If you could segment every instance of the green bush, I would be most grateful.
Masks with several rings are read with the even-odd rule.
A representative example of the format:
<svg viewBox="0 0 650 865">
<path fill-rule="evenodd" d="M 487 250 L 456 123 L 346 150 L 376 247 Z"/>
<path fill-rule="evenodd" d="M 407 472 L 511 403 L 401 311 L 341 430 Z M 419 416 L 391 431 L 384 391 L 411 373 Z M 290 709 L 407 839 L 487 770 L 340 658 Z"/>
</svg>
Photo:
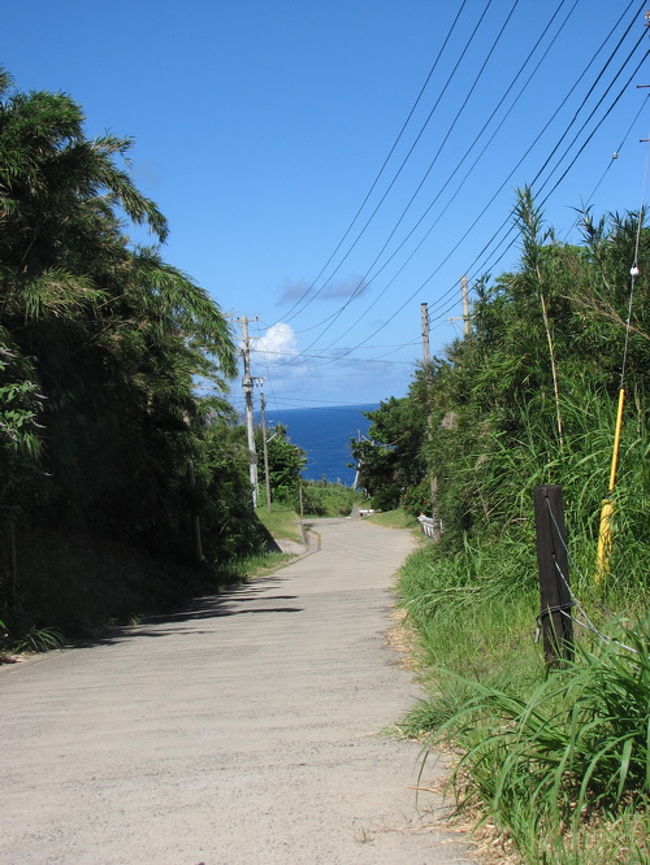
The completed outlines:
<svg viewBox="0 0 650 865">
<path fill-rule="evenodd" d="M 345 516 L 349 515 L 355 503 L 363 500 L 363 495 L 347 487 L 337 484 L 333 484 L 321 481 L 317 482 L 305 481 L 302 486 L 303 512 L 306 515 L 321 517 L 330 516 Z M 295 507 L 299 510 L 299 502 L 296 498 Z"/>
</svg>

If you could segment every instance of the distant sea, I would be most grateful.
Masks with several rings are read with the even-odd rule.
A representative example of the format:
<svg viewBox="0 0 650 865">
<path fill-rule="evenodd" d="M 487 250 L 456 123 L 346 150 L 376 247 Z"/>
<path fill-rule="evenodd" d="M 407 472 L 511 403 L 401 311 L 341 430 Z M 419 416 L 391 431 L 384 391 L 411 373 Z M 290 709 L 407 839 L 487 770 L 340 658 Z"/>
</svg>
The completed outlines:
<svg viewBox="0 0 650 865">
<path fill-rule="evenodd" d="M 267 410 L 267 426 L 270 427 L 278 423 L 286 425 L 289 439 L 304 450 L 307 456 L 307 463 L 302 476 L 308 480 L 318 480 L 324 478 L 333 483 L 339 482 L 348 486 L 352 485 L 355 474 L 350 446 L 350 439 L 367 433 L 370 422 L 363 414 L 364 411 L 372 411 L 378 408 L 378 404 L 366 404 L 297 409 L 275 410 Z"/>
</svg>

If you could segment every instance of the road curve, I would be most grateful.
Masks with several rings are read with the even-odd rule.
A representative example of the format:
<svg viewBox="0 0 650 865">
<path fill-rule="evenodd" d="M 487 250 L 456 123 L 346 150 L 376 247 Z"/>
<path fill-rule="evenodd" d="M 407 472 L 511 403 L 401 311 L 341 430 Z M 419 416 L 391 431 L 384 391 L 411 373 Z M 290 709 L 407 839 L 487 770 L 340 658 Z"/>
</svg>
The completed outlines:
<svg viewBox="0 0 650 865">
<path fill-rule="evenodd" d="M 1 865 L 343 865 L 433 865 L 468 862 L 466 848 L 435 823 L 433 799 L 415 800 L 419 747 L 380 735 L 417 697 L 418 689 L 383 639 L 390 623 L 392 577 L 413 544 L 408 534 L 350 519 L 314 521 L 322 540 L 321 550 L 271 575 L 215 598 L 198 599 L 189 609 L 122 632 L 92 647 L 67 650 L 1 669 L 0 860 Z"/>
</svg>

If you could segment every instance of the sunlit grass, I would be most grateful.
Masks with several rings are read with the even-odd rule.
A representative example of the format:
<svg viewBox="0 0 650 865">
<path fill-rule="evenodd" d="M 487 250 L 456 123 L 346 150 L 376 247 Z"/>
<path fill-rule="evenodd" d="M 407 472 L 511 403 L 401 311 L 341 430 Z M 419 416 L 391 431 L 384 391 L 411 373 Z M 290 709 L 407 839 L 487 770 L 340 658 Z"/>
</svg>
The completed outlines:
<svg viewBox="0 0 650 865">
<path fill-rule="evenodd" d="M 372 514 L 365 518 L 369 521 L 378 525 L 386 527 L 404 529 L 409 529 L 418 528 L 417 519 L 399 508 L 389 511 L 379 512 Z"/>
<path fill-rule="evenodd" d="M 288 539 L 302 544 L 303 538 L 300 522 L 300 518 L 290 506 L 278 503 L 273 503 L 269 512 L 264 505 L 256 510 L 257 516 L 269 532 L 275 538 Z"/>
</svg>

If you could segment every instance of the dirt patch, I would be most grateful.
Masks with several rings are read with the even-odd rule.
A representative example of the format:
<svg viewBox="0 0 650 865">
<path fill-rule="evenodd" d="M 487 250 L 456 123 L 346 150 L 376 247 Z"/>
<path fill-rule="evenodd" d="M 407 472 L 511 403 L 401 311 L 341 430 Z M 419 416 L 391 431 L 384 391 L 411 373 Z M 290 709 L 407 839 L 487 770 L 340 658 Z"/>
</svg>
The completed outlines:
<svg viewBox="0 0 650 865">
<path fill-rule="evenodd" d="M 408 623 L 406 611 L 400 608 L 395 608 L 390 615 L 394 623 L 385 634 L 385 644 L 400 654 L 399 666 L 410 671 L 416 670 L 418 666 L 415 659 L 417 642 L 417 635 L 415 631 Z"/>
</svg>

